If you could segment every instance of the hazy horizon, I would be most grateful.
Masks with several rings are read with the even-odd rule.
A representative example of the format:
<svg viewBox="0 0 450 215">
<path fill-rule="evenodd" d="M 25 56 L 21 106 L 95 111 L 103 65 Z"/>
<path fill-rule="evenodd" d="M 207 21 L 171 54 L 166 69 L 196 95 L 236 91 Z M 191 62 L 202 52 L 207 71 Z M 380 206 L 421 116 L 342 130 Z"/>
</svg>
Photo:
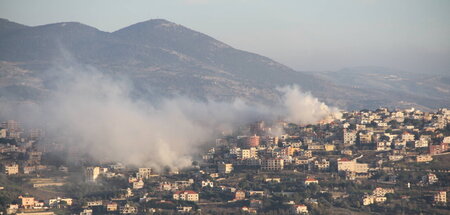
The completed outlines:
<svg viewBox="0 0 450 215">
<path fill-rule="evenodd" d="M 194 0 L 160 1 L 136 1 L 132 3 L 121 1 L 90 1 L 62 2 L 50 0 L 31 2 L 19 0 L 20 1 L 1 1 L 0 13 L 2 17 L 14 22 L 32 26 L 61 22 L 76 21 L 109 32 L 149 19 L 165 19 L 211 36 L 236 48 L 266 56 L 297 70 L 310 71 L 338 70 L 346 67 L 365 66 L 375 66 L 386 67 L 413 72 L 430 73 L 447 73 L 450 69 L 450 12 L 450 2 L 441 0 L 425 1 L 346 0 L 337 2 L 315 1 L 261 1 L 257 3 L 251 0 L 224 1 L 220 0 Z"/>
</svg>

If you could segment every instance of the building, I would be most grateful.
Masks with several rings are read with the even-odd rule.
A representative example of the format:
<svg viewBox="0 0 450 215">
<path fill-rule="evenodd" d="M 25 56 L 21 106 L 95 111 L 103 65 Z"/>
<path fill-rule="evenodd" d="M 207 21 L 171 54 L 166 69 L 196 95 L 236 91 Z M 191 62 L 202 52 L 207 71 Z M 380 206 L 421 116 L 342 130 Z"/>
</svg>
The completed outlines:
<svg viewBox="0 0 450 215">
<path fill-rule="evenodd" d="M 129 204 L 130 203 L 125 204 L 124 206 L 120 207 L 120 213 L 123 214 L 135 214 L 139 211 L 138 210 L 137 206 Z"/>
<path fill-rule="evenodd" d="M 356 160 L 350 160 L 346 158 L 341 158 L 343 159 L 338 159 L 338 171 L 347 171 L 359 173 L 367 173 L 368 171 L 368 164 L 362 163 L 357 163 Z"/>
<path fill-rule="evenodd" d="M 325 159 L 323 159 L 319 161 L 316 160 L 314 163 L 315 168 L 319 170 L 328 170 L 330 166 L 330 162 L 327 160 Z"/>
<path fill-rule="evenodd" d="M 240 154 L 238 154 L 238 158 L 241 159 L 245 159 L 256 158 L 257 156 L 257 152 L 256 148 L 252 147 L 253 148 L 245 149 L 241 149 Z"/>
<path fill-rule="evenodd" d="M 4 166 L 5 174 L 7 175 L 11 175 L 18 174 L 19 172 L 19 165 L 14 163 L 12 164 L 7 164 Z"/>
<path fill-rule="evenodd" d="M 360 132 L 359 135 L 359 143 L 362 144 L 370 144 L 372 141 L 372 137 L 373 133 L 371 132 Z"/>
<path fill-rule="evenodd" d="M 433 160 L 432 156 L 428 154 L 424 155 L 417 155 L 416 158 L 416 162 L 429 162 Z"/>
<path fill-rule="evenodd" d="M 440 154 L 448 150 L 448 144 L 444 143 L 442 143 L 438 145 L 434 145 L 430 144 L 429 147 L 429 154 L 431 155 L 435 155 Z"/>
<path fill-rule="evenodd" d="M 100 167 L 87 167 L 85 173 L 86 181 L 91 182 L 92 182 L 96 181 L 98 177 L 100 174 Z"/>
<path fill-rule="evenodd" d="M 73 199 L 71 198 L 61 198 L 60 197 L 53 199 L 49 199 L 48 202 L 49 206 L 52 207 L 57 207 L 61 204 L 66 204 L 64 205 L 71 206 L 73 203 Z"/>
<path fill-rule="evenodd" d="M 293 205 L 291 208 L 291 213 L 294 214 L 308 214 L 308 209 L 306 205 Z"/>
<path fill-rule="evenodd" d="M 425 176 L 424 176 L 422 180 L 427 183 L 429 184 L 433 184 L 437 182 L 438 182 L 438 178 L 435 174 L 431 173 L 429 173 Z"/>
<path fill-rule="evenodd" d="M 190 201 L 194 202 L 198 202 L 199 200 L 199 194 L 194 191 L 189 190 L 187 191 L 178 191 L 173 194 L 173 199 L 176 200 Z"/>
<path fill-rule="evenodd" d="M 220 163 L 219 165 L 218 163 L 218 172 L 222 174 L 227 174 L 232 172 L 233 168 L 233 164 L 224 163 Z"/>
<path fill-rule="evenodd" d="M 7 130 L 3 128 L 0 128 L 0 138 L 6 138 L 7 136 Z"/>
<path fill-rule="evenodd" d="M 349 129 L 344 129 L 343 132 L 343 139 L 344 145 L 348 146 L 350 145 L 354 145 L 356 143 L 357 135 L 356 131 L 348 130 Z"/>
<path fill-rule="evenodd" d="M 20 203 L 21 207 L 26 208 L 24 209 L 29 209 L 34 207 L 35 203 L 35 198 L 30 196 L 27 197 L 23 196 L 19 196 L 18 198 L 20 199 Z"/>
<path fill-rule="evenodd" d="M 133 184 L 133 189 L 142 189 L 144 187 L 145 183 L 141 180 L 133 182 L 132 186 Z"/>
<path fill-rule="evenodd" d="M 434 194 L 434 203 L 441 204 L 446 204 L 447 202 L 447 198 L 446 191 L 439 191 Z"/>
<path fill-rule="evenodd" d="M 317 179 L 310 178 L 306 178 L 304 181 L 304 184 L 305 186 L 309 186 L 311 184 L 318 184 L 319 183 Z"/>
<path fill-rule="evenodd" d="M 266 159 L 262 160 L 261 167 L 262 170 L 283 170 L 284 168 L 284 160 L 280 158 L 268 158 L 270 159 Z"/>
<path fill-rule="evenodd" d="M 246 197 L 246 195 L 244 191 L 241 191 L 239 190 L 235 192 L 235 198 L 233 199 L 238 200 L 244 200 Z"/>
<path fill-rule="evenodd" d="M 402 137 L 402 141 L 408 142 L 410 141 L 414 141 L 415 139 L 415 135 L 407 132 L 405 132 L 407 131 L 403 132 Z"/>
<path fill-rule="evenodd" d="M 138 177 L 142 179 L 147 179 L 151 176 L 152 170 L 151 168 L 139 168 L 138 171 Z"/>
<path fill-rule="evenodd" d="M 331 144 L 325 144 L 324 147 L 325 151 L 334 151 L 335 149 L 335 145 Z"/>
<path fill-rule="evenodd" d="M 389 193 L 394 193 L 394 189 L 390 188 L 384 188 L 378 187 L 373 190 L 373 195 L 378 196 L 384 196 Z"/>
<path fill-rule="evenodd" d="M 214 183 L 211 181 L 207 179 L 208 180 L 204 181 L 202 179 L 201 185 L 202 183 L 202 187 L 207 187 L 208 186 L 212 188 L 214 187 Z"/>
<path fill-rule="evenodd" d="M 365 206 L 377 203 L 382 203 L 386 201 L 387 199 L 386 197 L 382 196 L 369 195 L 365 195 L 362 200 L 363 205 Z"/>
<path fill-rule="evenodd" d="M 246 140 L 246 144 L 245 146 L 249 148 L 254 147 L 256 147 L 260 145 L 260 136 L 258 136 L 254 135 L 254 136 L 247 137 Z"/>
<path fill-rule="evenodd" d="M 109 212 L 113 212 L 118 210 L 119 208 L 117 203 L 115 202 L 110 202 L 106 204 L 106 210 Z"/>
</svg>

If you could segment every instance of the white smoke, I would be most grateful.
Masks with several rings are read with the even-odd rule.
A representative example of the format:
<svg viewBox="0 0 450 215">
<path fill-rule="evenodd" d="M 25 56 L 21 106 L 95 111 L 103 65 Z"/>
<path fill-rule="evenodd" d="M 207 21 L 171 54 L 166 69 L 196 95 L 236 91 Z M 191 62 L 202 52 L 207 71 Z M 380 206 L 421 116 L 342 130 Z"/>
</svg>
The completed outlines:
<svg viewBox="0 0 450 215">
<path fill-rule="evenodd" d="M 282 99 L 284 106 L 284 116 L 285 121 L 291 122 L 299 124 L 313 124 L 326 119 L 330 117 L 336 117 L 340 111 L 338 109 L 333 107 L 331 108 L 324 103 L 319 101 L 316 97 L 312 96 L 311 93 L 306 93 L 301 91 L 298 86 L 295 85 L 291 86 L 286 86 L 277 89 L 283 93 Z"/>
<path fill-rule="evenodd" d="M 90 154 L 93 158 L 103 161 L 119 161 L 124 163 L 159 168 L 167 166 L 172 167 L 184 167 L 191 164 L 191 157 L 198 152 L 199 147 L 212 141 L 220 131 L 258 120 L 274 120 L 281 117 L 288 121 L 302 124 L 315 123 L 325 118 L 333 111 L 309 93 L 302 93 L 297 86 L 284 87 L 279 89 L 282 93 L 283 105 L 269 108 L 261 105 L 250 105 L 240 100 L 229 103 L 212 101 L 200 102 L 183 97 L 168 98 L 156 103 L 134 99 L 130 95 L 133 88 L 132 83 L 122 78 L 114 78 L 91 67 L 66 65 L 57 68 L 55 93 L 47 100 L 43 102 L 35 113 L 23 114 L 27 120 L 39 121 L 46 125 L 47 133 L 53 136 L 66 136 L 70 146 L 77 149 Z M 1 113 L 4 118 L 6 113 Z"/>
</svg>

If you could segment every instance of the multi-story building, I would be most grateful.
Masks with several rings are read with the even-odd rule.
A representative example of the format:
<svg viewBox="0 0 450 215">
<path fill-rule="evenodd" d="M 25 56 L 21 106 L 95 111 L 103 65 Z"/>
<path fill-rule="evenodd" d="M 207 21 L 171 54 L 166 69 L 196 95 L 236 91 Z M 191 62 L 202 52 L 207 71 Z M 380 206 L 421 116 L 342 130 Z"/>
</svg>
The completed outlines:
<svg viewBox="0 0 450 215">
<path fill-rule="evenodd" d="M 189 190 L 185 191 L 178 191 L 173 194 L 173 199 L 176 200 L 190 201 L 194 202 L 198 202 L 199 200 L 199 194 L 197 192 Z"/>
<path fill-rule="evenodd" d="M 415 135 L 405 131 L 404 133 L 403 131 L 402 137 L 402 141 L 406 141 L 407 142 L 416 140 L 415 139 Z"/>
<path fill-rule="evenodd" d="M 448 150 L 448 144 L 444 143 L 442 143 L 438 145 L 434 145 L 430 144 L 429 147 L 429 154 L 431 155 L 435 155 L 440 154 Z"/>
<path fill-rule="evenodd" d="M 283 170 L 284 168 L 284 160 L 280 158 L 269 158 L 267 159 L 263 159 L 261 165 L 261 169 L 264 170 Z"/>
<path fill-rule="evenodd" d="M 240 154 L 238 154 L 238 159 L 245 159 L 256 158 L 257 156 L 257 152 L 256 148 L 252 147 L 253 148 L 245 149 L 241 149 Z"/>
<path fill-rule="evenodd" d="M 372 137 L 373 133 L 371 132 L 359 132 L 359 143 L 362 144 L 370 144 L 372 141 Z"/>
<path fill-rule="evenodd" d="M 328 170 L 330 166 L 330 162 L 328 161 L 329 160 L 323 159 L 319 161 L 316 160 L 314 163 L 314 167 L 319 170 Z"/>
<path fill-rule="evenodd" d="M 446 204 L 447 202 L 447 198 L 446 191 L 439 191 L 434 194 L 434 202 L 440 204 Z"/>
<path fill-rule="evenodd" d="M 357 163 L 356 160 L 350 160 L 346 158 L 341 158 L 343 159 L 338 159 L 338 171 L 347 171 L 359 173 L 367 173 L 368 171 L 368 164 L 362 163 Z"/>
<path fill-rule="evenodd" d="M 19 165 L 14 163 L 10 164 L 8 164 L 4 165 L 5 173 L 7 175 L 11 175 L 18 174 L 19 172 Z"/>
<path fill-rule="evenodd" d="M 354 145 L 356 143 L 357 135 L 356 131 L 345 129 L 343 131 L 343 139 L 344 145 L 348 146 L 349 145 Z"/>
<path fill-rule="evenodd" d="M 227 174 L 232 172 L 233 168 L 233 164 L 225 163 L 219 163 L 218 166 L 218 172 L 222 174 Z"/>
<path fill-rule="evenodd" d="M 20 202 L 22 207 L 27 209 L 32 208 L 34 207 L 35 203 L 35 198 L 30 196 L 27 197 L 23 196 L 19 196 Z"/>
<path fill-rule="evenodd" d="M 98 177 L 100 174 L 100 167 L 87 167 L 85 171 L 85 177 L 86 181 L 91 182 L 92 182 L 96 181 Z"/>
<path fill-rule="evenodd" d="M 151 176 L 152 170 L 151 168 L 139 168 L 138 171 L 138 177 L 143 179 L 147 179 Z"/>
</svg>

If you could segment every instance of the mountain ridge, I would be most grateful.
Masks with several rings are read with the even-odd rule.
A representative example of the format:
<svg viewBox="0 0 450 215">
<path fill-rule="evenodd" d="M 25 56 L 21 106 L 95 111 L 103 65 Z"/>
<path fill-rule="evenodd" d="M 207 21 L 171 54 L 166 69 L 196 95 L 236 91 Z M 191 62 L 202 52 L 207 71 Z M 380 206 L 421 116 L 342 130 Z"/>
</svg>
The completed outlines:
<svg viewBox="0 0 450 215">
<path fill-rule="evenodd" d="M 29 70 L 31 75 L 44 83 L 48 82 L 46 72 L 54 64 L 59 62 L 63 51 L 70 53 L 79 63 L 93 66 L 108 73 L 126 75 L 130 77 L 136 87 L 136 94 L 146 97 L 158 96 L 183 95 L 199 99 L 232 100 L 239 97 L 249 101 L 270 103 L 277 102 L 277 87 L 298 84 L 304 91 L 308 91 L 327 103 L 347 109 L 403 105 L 398 103 L 398 98 L 406 94 L 413 106 L 429 108 L 428 103 L 436 103 L 435 107 L 446 103 L 439 102 L 439 98 L 424 99 L 422 95 L 418 96 L 402 92 L 397 96 L 392 96 L 380 89 L 355 88 L 335 80 L 329 75 L 296 71 L 267 57 L 237 49 L 202 33 L 163 19 L 156 19 L 137 23 L 112 32 L 105 32 L 91 26 L 76 22 L 63 22 L 31 27 L 8 21 L 0 20 L 0 32 L 5 31 L 10 33 L 0 35 L 0 60 L 9 63 L 14 62 L 18 68 Z M 4 30 L 1 23 L 8 23 Z M 49 91 L 43 86 L 42 92 Z"/>
</svg>

